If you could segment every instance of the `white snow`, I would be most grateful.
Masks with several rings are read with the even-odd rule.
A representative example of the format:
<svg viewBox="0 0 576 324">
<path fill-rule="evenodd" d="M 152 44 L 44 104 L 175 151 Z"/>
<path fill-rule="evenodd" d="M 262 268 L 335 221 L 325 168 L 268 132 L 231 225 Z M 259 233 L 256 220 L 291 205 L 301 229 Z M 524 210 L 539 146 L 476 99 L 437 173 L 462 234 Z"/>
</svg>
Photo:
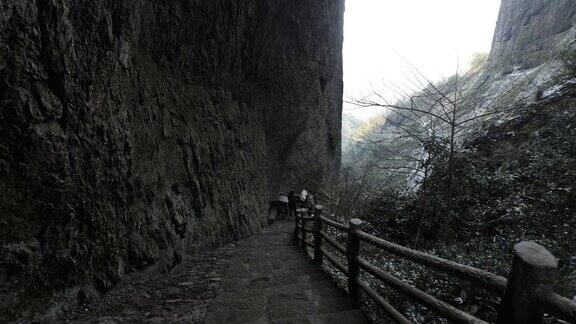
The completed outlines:
<svg viewBox="0 0 576 324">
<path fill-rule="evenodd" d="M 562 95 L 564 91 L 568 86 L 576 84 L 576 78 L 573 78 L 563 83 L 555 85 L 544 91 L 542 95 L 543 99 L 552 99 Z"/>
</svg>

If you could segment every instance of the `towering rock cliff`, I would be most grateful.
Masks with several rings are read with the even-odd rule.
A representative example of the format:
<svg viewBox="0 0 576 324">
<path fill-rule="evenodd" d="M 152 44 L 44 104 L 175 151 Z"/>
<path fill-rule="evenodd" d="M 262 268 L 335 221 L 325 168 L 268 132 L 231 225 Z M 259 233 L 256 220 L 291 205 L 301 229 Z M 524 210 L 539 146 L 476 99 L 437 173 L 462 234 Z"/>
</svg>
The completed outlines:
<svg viewBox="0 0 576 324">
<path fill-rule="evenodd" d="M 22 271 L 30 271 L 54 288 L 91 283 L 104 291 L 128 274 L 153 267 L 168 268 L 199 249 L 246 235 L 264 225 L 268 196 L 296 185 L 316 186 L 337 169 L 339 163 L 341 117 L 343 0 L 223 0 L 219 1 L 173 0 L 74 1 L 68 0 L 4 0 L 0 5 L 0 247 L 1 281 Z M 307 183 L 295 183 L 297 178 L 307 179 Z"/>
<path fill-rule="evenodd" d="M 576 2 L 569 0 L 548 1 L 544 0 L 502 0 L 498 21 L 494 34 L 492 49 L 487 64 L 478 72 L 477 85 L 471 88 L 479 91 L 483 99 L 480 109 L 508 109 L 514 106 L 523 106 L 544 99 L 542 95 L 550 94 L 561 84 L 575 77 L 570 69 L 566 69 L 566 63 L 564 55 L 568 54 L 574 62 L 569 64 L 576 64 L 576 55 L 572 54 L 576 49 Z"/>
<path fill-rule="evenodd" d="M 553 58 L 556 50 L 563 46 L 573 45 L 576 40 L 576 3 L 571 0 L 559 0 L 555 1 L 539 0 L 503 0 L 502 2 L 490 56 L 490 60 L 499 60 L 503 59 L 510 63 L 519 65 L 523 69 L 532 68 L 540 65 Z"/>
<path fill-rule="evenodd" d="M 524 113 L 528 106 L 536 102 L 544 102 L 566 92 L 571 84 L 576 84 L 576 68 L 567 68 L 566 63 L 576 67 L 576 1 L 570 0 L 551 1 L 547 0 L 502 0 L 497 24 L 494 33 L 492 49 L 486 62 L 474 67 L 458 78 L 459 82 L 445 80 L 442 88 L 461 93 L 460 106 L 462 120 L 471 119 L 461 137 L 473 136 L 477 133 L 485 131 L 487 127 L 518 116 Z M 404 119 L 403 114 L 395 114 L 380 122 L 372 121 L 384 128 L 391 124 L 387 122 L 395 118 Z M 388 137 L 388 132 L 376 128 L 371 134 L 373 140 Z M 415 95 L 417 97 L 424 95 L 428 90 Z M 371 150 L 363 150 L 368 157 Z M 407 107 L 414 103 L 406 101 Z M 428 118 L 424 116 L 423 123 L 427 122 Z M 449 133 L 449 127 L 442 130 Z M 344 152 L 344 157 L 349 156 L 348 152 Z M 420 144 L 414 145 L 421 149 Z"/>
</svg>

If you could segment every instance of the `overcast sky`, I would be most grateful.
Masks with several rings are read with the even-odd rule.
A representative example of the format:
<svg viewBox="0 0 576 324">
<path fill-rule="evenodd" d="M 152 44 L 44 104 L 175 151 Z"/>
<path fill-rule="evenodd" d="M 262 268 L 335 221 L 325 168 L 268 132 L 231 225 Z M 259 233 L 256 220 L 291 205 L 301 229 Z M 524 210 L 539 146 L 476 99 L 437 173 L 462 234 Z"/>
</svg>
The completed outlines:
<svg viewBox="0 0 576 324">
<path fill-rule="evenodd" d="M 489 52 L 501 0 L 347 0 L 345 17 L 344 62 L 344 100 L 369 93 L 373 89 L 385 92 L 389 84 L 402 85 L 407 83 L 413 70 L 409 67 L 408 62 L 416 67 L 428 77 L 436 81 L 454 74 L 458 65 L 462 68 L 467 68 L 475 52 Z M 366 119 L 375 114 L 373 110 L 353 108 L 345 103 L 345 111 L 351 113 L 360 118 Z"/>
</svg>

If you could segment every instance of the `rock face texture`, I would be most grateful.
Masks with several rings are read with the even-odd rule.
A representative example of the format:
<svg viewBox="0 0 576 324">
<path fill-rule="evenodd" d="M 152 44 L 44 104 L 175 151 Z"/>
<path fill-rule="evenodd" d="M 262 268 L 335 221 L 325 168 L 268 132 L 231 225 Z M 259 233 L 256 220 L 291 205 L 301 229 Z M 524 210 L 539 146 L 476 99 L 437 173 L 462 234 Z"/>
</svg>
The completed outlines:
<svg viewBox="0 0 576 324">
<path fill-rule="evenodd" d="M 493 39 L 492 49 L 487 62 L 478 73 L 471 88 L 479 91 L 479 97 L 483 97 L 477 113 L 482 113 L 486 110 L 505 110 L 515 106 L 523 107 L 543 99 L 559 85 L 576 77 L 574 70 L 571 66 L 576 66 L 576 16 L 576 2 L 569 0 L 548 1 L 544 0 L 502 0 L 499 16 Z"/>
<path fill-rule="evenodd" d="M 169 268 L 196 250 L 246 235 L 264 225 L 268 196 L 295 186 L 317 186 L 339 166 L 341 117 L 343 0 L 223 0 L 219 1 L 173 0 L 74 1 L 70 0 L 4 0 L 0 5 L 0 245 L 7 256 L 15 250 L 25 254 L 23 264 L 55 287 L 92 283 L 104 291 L 130 273 L 152 267 Z M 16 271 L 8 261 L 0 264 L 8 278 Z"/>
<path fill-rule="evenodd" d="M 502 0 L 501 7 L 490 56 L 490 60 L 505 60 L 507 64 L 517 64 L 523 69 L 533 68 L 543 63 L 554 56 L 554 49 L 561 45 L 573 45 L 576 40 L 576 2 L 569 0 L 558 0 L 554 1 L 542 0 Z"/>
</svg>

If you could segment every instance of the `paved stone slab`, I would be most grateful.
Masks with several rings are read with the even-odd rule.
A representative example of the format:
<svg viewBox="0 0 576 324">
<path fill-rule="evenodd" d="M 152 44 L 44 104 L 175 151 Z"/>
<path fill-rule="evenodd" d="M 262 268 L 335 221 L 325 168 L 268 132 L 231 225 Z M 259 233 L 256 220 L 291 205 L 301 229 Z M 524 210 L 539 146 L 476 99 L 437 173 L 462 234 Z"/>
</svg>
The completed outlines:
<svg viewBox="0 0 576 324">
<path fill-rule="evenodd" d="M 312 263 L 301 248 L 295 245 L 293 238 L 293 223 L 279 222 L 264 230 L 260 234 L 238 243 L 236 253 L 230 260 L 224 276 L 221 280 L 215 300 L 207 308 L 207 324 L 232 323 L 262 323 L 293 324 L 306 323 L 367 323 L 366 315 L 346 297 L 345 291 L 339 288 L 319 266 Z"/>
</svg>

